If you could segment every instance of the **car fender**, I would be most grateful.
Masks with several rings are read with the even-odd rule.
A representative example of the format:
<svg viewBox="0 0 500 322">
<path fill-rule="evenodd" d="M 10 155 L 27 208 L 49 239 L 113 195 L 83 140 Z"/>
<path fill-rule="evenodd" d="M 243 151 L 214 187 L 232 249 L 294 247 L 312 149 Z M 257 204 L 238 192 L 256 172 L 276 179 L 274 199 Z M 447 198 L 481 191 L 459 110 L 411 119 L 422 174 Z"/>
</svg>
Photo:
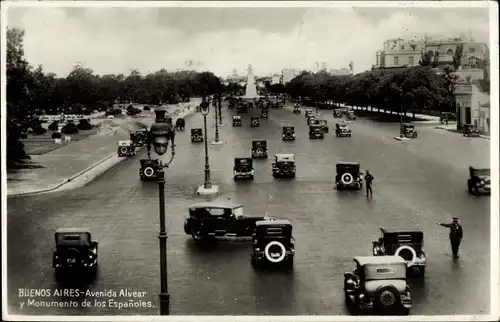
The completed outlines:
<svg viewBox="0 0 500 322">
<path fill-rule="evenodd" d="M 191 228 L 193 224 L 193 222 L 192 218 L 187 218 L 184 223 L 184 230 L 186 234 L 190 235 L 191 233 Z"/>
</svg>

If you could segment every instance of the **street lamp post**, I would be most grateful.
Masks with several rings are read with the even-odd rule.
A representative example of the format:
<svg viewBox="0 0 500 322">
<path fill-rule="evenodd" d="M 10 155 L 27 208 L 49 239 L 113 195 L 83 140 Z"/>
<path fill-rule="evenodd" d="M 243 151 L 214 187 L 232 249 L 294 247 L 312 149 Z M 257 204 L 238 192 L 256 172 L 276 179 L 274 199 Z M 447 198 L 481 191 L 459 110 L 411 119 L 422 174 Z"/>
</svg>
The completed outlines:
<svg viewBox="0 0 500 322">
<path fill-rule="evenodd" d="M 213 145 L 222 145 L 223 143 L 224 142 L 219 139 L 219 127 L 220 125 L 218 123 L 218 114 L 219 110 L 217 106 L 218 100 L 214 95 L 214 98 L 212 103 L 215 113 L 214 112 L 215 123 L 215 140 L 210 143 Z"/>
<path fill-rule="evenodd" d="M 159 230 L 160 266 L 161 289 L 159 294 L 160 304 L 160 315 L 169 315 L 170 295 L 168 291 L 167 258 L 167 241 L 165 203 L 165 177 L 164 168 L 168 168 L 175 155 L 175 132 L 173 126 L 167 122 L 166 113 L 165 109 L 155 109 L 156 118 L 155 122 L 151 127 L 148 133 L 147 144 L 147 151 L 149 159 L 152 144 L 156 153 L 161 156 L 167 152 L 169 141 L 171 142 L 171 157 L 168 163 L 164 164 L 161 160 L 158 160 L 156 170 L 159 193 L 159 217 L 160 225 Z"/>
<path fill-rule="evenodd" d="M 402 96 L 400 96 L 400 138 L 402 138 L 404 137 L 403 122 L 403 118 L 402 113 L 403 111 L 402 104 L 403 106 L 402 101 Z"/>
<path fill-rule="evenodd" d="M 206 196 L 218 194 L 219 190 L 218 191 L 218 186 L 212 184 L 210 180 L 210 170 L 208 150 L 207 126 L 207 116 L 209 112 L 209 108 L 210 104 L 203 97 L 203 101 L 200 105 L 200 109 L 202 114 L 204 118 L 204 133 L 205 155 L 205 180 L 203 185 L 198 187 L 198 192 L 197 190 L 198 195 L 204 195 Z"/>
<path fill-rule="evenodd" d="M 218 102 L 218 109 L 219 125 L 217 126 L 224 126 L 224 124 L 222 122 L 222 98 L 220 95 Z"/>
</svg>

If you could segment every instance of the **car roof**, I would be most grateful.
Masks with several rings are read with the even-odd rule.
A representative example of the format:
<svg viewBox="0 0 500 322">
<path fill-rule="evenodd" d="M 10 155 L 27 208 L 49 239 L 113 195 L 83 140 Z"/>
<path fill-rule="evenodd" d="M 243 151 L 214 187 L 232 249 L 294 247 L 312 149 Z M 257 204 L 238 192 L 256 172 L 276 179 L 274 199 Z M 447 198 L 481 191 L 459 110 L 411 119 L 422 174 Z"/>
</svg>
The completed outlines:
<svg viewBox="0 0 500 322">
<path fill-rule="evenodd" d="M 414 124 L 409 123 L 405 123 L 402 125 L 407 126 L 414 126 Z"/>
<path fill-rule="evenodd" d="M 370 265 L 382 265 L 399 264 L 403 263 L 406 264 L 406 262 L 402 257 L 398 256 L 357 256 L 353 258 L 354 261 L 361 266 Z"/>
<path fill-rule="evenodd" d="M 56 233 L 90 233 L 90 229 L 89 228 L 79 227 L 72 227 L 68 228 L 60 228 L 56 230 Z"/>
<path fill-rule="evenodd" d="M 283 219 L 279 219 L 281 220 L 264 220 L 258 221 L 256 222 L 256 226 L 260 226 L 275 225 L 291 225 L 290 221 Z"/>
<path fill-rule="evenodd" d="M 484 170 L 486 169 L 491 170 L 489 166 L 485 166 L 473 165 L 468 166 L 470 167 L 477 170 Z"/>
<path fill-rule="evenodd" d="M 360 162 L 337 162 L 337 165 L 360 165 Z"/>
<path fill-rule="evenodd" d="M 188 208 L 231 208 L 231 209 L 235 208 L 242 207 L 242 204 L 239 204 L 231 202 L 224 201 L 220 202 L 214 202 L 216 201 L 212 202 L 206 202 L 196 203 L 189 206 Z"/>
<path fill-rule="evenodd" d="M 392 228 L 388 229 L 384 228 L 380 228 L 380 230 L 384 233 L 423 233 L 421 230 L 417 229 L 399 228 Z"/>
<path fill-rule="evenodd" d="M 294 158 L 294 154 L 286 154 L 282 153 L 280 154 L 275 154 L 275 157 L 280 158 Z"/>
</svg>

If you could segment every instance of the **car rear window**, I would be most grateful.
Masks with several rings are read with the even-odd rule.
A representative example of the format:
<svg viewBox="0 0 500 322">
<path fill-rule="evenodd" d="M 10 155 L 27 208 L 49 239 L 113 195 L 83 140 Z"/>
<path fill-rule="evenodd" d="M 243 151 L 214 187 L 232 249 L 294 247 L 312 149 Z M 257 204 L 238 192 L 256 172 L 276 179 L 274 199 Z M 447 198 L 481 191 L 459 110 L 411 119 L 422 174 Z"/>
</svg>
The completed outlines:
<svg viewBox="0 0 500 322">
<path fill-rule="evenodd" d="M 267 234 L 272 235 L 281 235 L 282 233 L 282 228 L 278 228 L 274 227 L 275 228 L 267 228 Z"/>
<path fill-rule="evenodd" d="M 377 275 L 384 275 L 391 274 L 395 273 L 395 270 L 392 268 L 388 267 L 386 268 L 377 268 L 376 271 Z"/>
<path fill-rule="evenodd" d="M 403 243 L 407 243 L 412 241 L 412 239 L 411 235 L 398 235 L 398 242 Z"/>
<path fill-rule="evenodd" d="M 62 239 L 70 241 L 75 241 L 80 240 L 80 236 L 78 235 L 67 235 Z"/>
</svg>

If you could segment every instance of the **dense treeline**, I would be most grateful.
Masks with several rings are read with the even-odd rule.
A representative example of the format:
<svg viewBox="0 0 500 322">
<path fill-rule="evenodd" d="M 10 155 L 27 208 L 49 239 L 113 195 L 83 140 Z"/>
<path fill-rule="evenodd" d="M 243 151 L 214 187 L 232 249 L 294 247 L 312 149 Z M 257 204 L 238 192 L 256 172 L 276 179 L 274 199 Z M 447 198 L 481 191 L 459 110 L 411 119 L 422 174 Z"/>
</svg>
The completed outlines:
<svg viewBox="0 0 500 322">
<path fill-rule="evenodd" d="M 403 112 L 430 109 L 442 111 L 454 111 L 453 84 L 456 77 L 448 68 L 443 74 L 439 75 L 429 67 L 418 66 L 395 70 L 385 70 L 381 69 L 369 71 L 352 76 L 332 76 L 324 72 L 314 73 L 304 72 L 286 84 L 286 92 L 295 97 L 304 97 L 311 101 L 320 103 L 329 101 L 333 101 L 337 105 L 344 104 L 361 107 L 377 107 L 398 113 L 401 109 Z"/>
<path fill-rule="evenodd" d="M 52 73 L 45 73 L 41 65 L 34 69 L 25 59 L 23 46 L 24 30 L 10 27 L 7 31 L 7 53 L 6 57 L 7 73 L 7 110 L 8 126 L 7 155 L 9 163 L 28 158 L 20 141 L 23 132 L 28 128 L 39 128 L 39 122 L 35 116 L 45 114 L 89 114 L 96 110 L 103 111 L 112 111 L 113 103 L 169 104 L 185 101 L 194 96 L 200 96 L 213 94 L 222 88 L 220 79 L 210 72 L 181 71 L 171 72 L 164 69 L 147 75 L 141 75 L 138 71 L 134 70 L 127 76 L 121 74 L 97 75 L 90 69 L 80 65 L 76 65 L 67 77 L 58 77 Z M 135 112 L 130 110 L 129 115 Z"/>
<path fill-rule="evenodd" d="M 454 91 L 459 72 L 463 48 L 459 46 L 453 58 L 453 63 L 438 69 L 439 57 L 429 53 L 423 53 L 418 66 L 394 69 L 376 69 L 351 76 L 333 76 L 325 72 L 312 73 L 304 72 L 287 83 L 283 91 L 294 97 L 301 97 L 313 104 L 320 104 L 330 101 L 337 105 L 344 104 L 361 107 L 375 107 L 398 113 L 401 111 L 405 113 L 426 110 L 435 112 L 446 111 L 455 112 L 455 106 Z M 487 60 L 480 63 L 484 73 L 484 78 L 474 81 L 467 77 L 466 82 L 477 84 L 482 91 L 490 93 L 489 64 Z"/>
</svg>

